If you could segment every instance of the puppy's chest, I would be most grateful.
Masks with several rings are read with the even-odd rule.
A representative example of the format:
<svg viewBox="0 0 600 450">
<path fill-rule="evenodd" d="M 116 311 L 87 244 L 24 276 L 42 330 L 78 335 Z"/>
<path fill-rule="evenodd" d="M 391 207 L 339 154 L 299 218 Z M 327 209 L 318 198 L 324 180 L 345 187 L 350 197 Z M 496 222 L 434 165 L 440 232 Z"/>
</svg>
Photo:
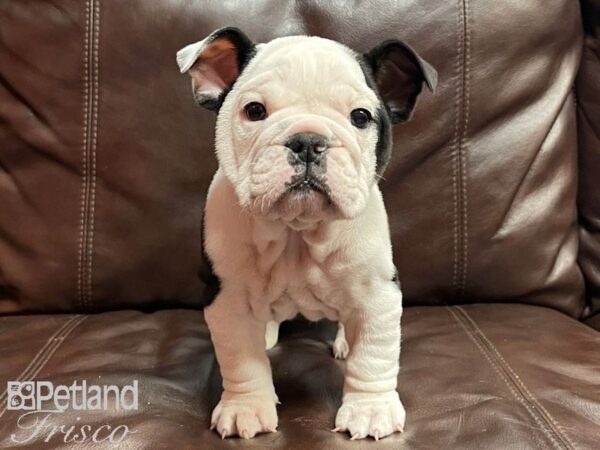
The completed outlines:
<svg viewBox="0 0 600 450">
<path fill-rule="evenodd" d="M 271 240 L 257 247 L 257 268 L 261 282 L 260 287 L 251 300 L 258 308 L 267 308 L 275 320 L 283 320 L 288 319 L 299 313 L 312 320 L 316 320 L 325 317 L 335 320 L 339 306 L 338 298 L 340 279 L 334 273 L 331 262 L 335 255 L 324 246 L 306 244 L 300 232 L 293 232 L 284 238 Z"/>
</svg>

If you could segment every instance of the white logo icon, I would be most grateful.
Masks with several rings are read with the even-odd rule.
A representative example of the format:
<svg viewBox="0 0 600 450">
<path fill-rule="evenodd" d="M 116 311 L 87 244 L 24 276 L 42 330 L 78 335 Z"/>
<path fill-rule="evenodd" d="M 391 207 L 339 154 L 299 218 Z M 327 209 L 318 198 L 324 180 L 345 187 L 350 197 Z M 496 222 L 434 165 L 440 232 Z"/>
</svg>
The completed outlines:
<svg viewBox="0 0 600 450">
<path fill-rule="evenodd" d="M 7 386 L 8 402 L 7 408 L 10 410 L 35 410 L 35 388 L 34 382 L 19 382 L 9 381 Z"/>
</svg>

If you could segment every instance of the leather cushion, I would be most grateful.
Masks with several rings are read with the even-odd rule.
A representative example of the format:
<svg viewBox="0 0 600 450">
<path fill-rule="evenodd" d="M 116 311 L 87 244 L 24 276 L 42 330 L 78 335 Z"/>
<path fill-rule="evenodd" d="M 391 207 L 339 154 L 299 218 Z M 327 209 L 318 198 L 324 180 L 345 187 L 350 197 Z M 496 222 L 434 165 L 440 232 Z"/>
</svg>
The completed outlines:
<svg viewBox="0 0 600 450">
<path fill-rule="evenodd" d="M 600 334 L 554 310 L 535 306 L 490 304 L 459 307 L 408 307 L 403 318 L 403 345 L 399 390 L 407 410 L 406 433 L 381 440 L 378 448 L 520 448 L 591 449 L 597 446 L 600 405 L 597 380 L 600 369 Z M 6 380 L 27 379 L 47 380 L 65 384 L 84 379 L 97 384 L 128 384 L 138 378 L 140 385 L 140 411 L 133 413 L 111 411 L 100 413 L 68 411 L 51 419 L 54 425 L 76 424 L 76 415 L 92 426 L 126 424 L 136 431 L 125 443 L 132 448 L 235 448 L 241 444 L 237 439 L 222 440 L 208 429 L 210 412 L 220 395 L 220 380 L 207 329 L 199 311 L 171 310 L 148 314 L 126 311 L 87 316 L 70 315 L 0 318 L 0 390 L 4 389 Z M 373 442 L 349 443 L 348 437 L 329 432 L 340 400 L 344 362 L 333 360 L 327 339 L 334 337 L 333 324 L 286 323 L 280 343 L 269 353 L 273 368 L 276 388 L 283 405 L 278 406 L 280 420 L 279 433 L 260 436 L 248 444 L 260 448 L 302 449 L 313 448 L 368 448 Z M 11 433 L 20 432 L 15 426 L 19 413 L 5 410 L 5 397 L 0 404 L 0 447 L 7 447 Z M 50 446 L 57 446 L 61 441 L 52 439 Z"/>
</svg>

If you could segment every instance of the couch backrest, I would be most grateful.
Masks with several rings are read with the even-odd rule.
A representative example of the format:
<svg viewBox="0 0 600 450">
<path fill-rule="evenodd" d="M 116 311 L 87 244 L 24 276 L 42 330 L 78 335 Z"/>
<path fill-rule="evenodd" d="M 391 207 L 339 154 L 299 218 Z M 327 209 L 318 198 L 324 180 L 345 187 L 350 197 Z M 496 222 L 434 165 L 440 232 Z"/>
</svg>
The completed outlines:
<svg viewBox="0 0 600 450">
<path fill-rule="evenodd" d="M 396 128 L 393 158 L 381 184 L 389 214 L 396 261 L 408 305 L 472 302 L 525 302 L 553 307 L 577 316 L 583 309 L 582 278 L 576 263 L 578 242 L 576 219 L 577 141 L 573 87 L 583 42 L 578 3 L 568 0 L 537 2 L 483 0 L 399 2 L 336 2 L 271 0 L 236 2 L 176 0 L 165 2 L 103 0 L 65 1 L 3 1 L 0 7 L 0 312 L 98 310 L 132 307 L 199 306 L 205 299 L 205 287 L 198 274 L 201 269 L 201 216 L 206 189 L 214 171 L 213 140 L 214 115 L 194 105 L 187 77 L 179 75 L 174 57 L 178 49 L 225 25 L 238 26 L 257 42 L 289 34 L 314 34 L 336 39 L 362 52 L 389 38 L 403 38 L 438 69 L 441 83 L 435 95 L 423 94 L 412 121 Z"/>
<path fill-rule="evenodd" d="M 582 13 L 584 18 L 585 42 L 581 65 L 577 80 L 579 147 L 579 209 L 580 241 L 579 264 L 586 279 L 587 307 L 584 313 L 588 323 L 600 331 L 600 0 L 582 0 Z"/>
</svg>

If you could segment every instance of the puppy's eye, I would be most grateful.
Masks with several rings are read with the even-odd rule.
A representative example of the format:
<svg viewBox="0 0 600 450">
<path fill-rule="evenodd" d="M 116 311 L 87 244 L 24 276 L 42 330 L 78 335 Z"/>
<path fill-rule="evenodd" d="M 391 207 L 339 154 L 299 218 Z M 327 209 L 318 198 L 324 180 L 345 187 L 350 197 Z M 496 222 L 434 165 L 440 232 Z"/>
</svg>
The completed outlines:
<svg viewBox="0 0 600 450">
<path fill-rule="evenodd" d="M 366 128 L 368 126 L 372 119 L 371 113 L 367 110 L 363 108 L 358 108 L 351 111 L 350 115 L 351 123 L 356 127 L 362 129 Z"/>
<path fill-rule="evenodd" d="M 251 121 L 258 121 L 263 120 L 267 117 L 267 113 L 266 109 L 264 105 L 258 102 L 252 102 L 247 104 L 244 108 L 247 118 Z"/>
</svg>

